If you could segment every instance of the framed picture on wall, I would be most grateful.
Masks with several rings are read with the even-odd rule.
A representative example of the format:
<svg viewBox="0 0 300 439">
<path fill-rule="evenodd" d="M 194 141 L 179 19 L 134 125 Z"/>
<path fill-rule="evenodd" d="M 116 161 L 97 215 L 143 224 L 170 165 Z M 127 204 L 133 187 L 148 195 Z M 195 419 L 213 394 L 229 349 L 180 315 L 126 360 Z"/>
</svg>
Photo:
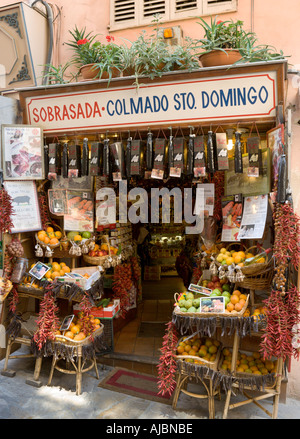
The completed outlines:
<svg viewBox="0 0 300 439">
<path fill-rule="evenodd" d="M 12 205 L 15 213 L 12 216 L 13 227 L 11 233 L 18 233 L 32 231 L 37 231 L 42 229 L 42 226 L 36 185 L 34 181 L 5 181 L 3 185 L 12 199 Z"/>
<path fill-rule="evenodd" d="M 4 176 L 4 180 L 41 180 L 45 178 L 44 173 L 43 140 L 43 136 L 42 129 L 36 126 L 24 125 L 2 125 L 2 159 Z"/>
<path fill-rule="evenodd" d="M 277 179 L 278 175 L 278 166 L 280 157 L 283 153 L 284 137 L 284 126 L 285 125 L 281 124 L 276 127 L 268 131 L 267 132 L 267 145 L 271 152 L 272 170 L 272 177 L 273 183 Z"/>
</svg>

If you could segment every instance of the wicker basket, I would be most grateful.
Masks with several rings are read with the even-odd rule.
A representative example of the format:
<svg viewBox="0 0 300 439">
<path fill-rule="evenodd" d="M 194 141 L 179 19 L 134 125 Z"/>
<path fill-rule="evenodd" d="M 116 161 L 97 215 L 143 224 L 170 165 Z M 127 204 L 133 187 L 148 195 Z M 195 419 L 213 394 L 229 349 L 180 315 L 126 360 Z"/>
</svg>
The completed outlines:
<svg viewBox="0 0 300 439">
<path fill-rule="evenodd" d="M 91 339 L 89 335 L 84 339 L 79 341 L 68 338 L 62 335 L 56 335 L 54 342 L 57 342 L 65 344 L 65 345 L 77 347 L 87 345 L 91 343 Z M 99 336 L 103 331 L 104 327 L 102 323 L 100 323 L 100 328 L 96 329 L 91 335 L 94 337 Z"/>
<path fill-rule="evenodd" d="M 108 236 L 106 235 L 105 234 L 102 238 L 102 239 L 108 247 L 108 255 L 102 256 L 93 257 L 88 255 L 89 254 L 84 254 L 83 257 L 84 261 L 90 265 L 103 265 L 103 264 L 108 258 L 112 258 L 115 256 L 111 254 L 111 252 L 110 245 Z"/>
<path fill-rule="evenodd" d="M 236 286 L 239 287 L 252 290 L 265 290 L 269 289 L 272 283 L 274 271 L 274 265 L 271 259 L 268 264 L 263 268 L 262 266 L 260 271 L 255 274 L 245 274 L 244 280 L 241 282 L 236 282 Z M 266 265 L 264 264 L 256 264 L 259 265 Z"/>
<path fill-rule="evenodd" d="M 265 259 L 267 260 L 263 263 L 257 263 L 251 264 L 248 266 L 246 266 L 242 267 L 242 272 L 246 275 L 251 275 L 258 274 L 262 272 L 268 267 L 270 260 L 269 255 L 267 254 Z M 252 253 L 252 249 L 256 249 L 257 252 L 257 246 L 252 246 L 246 250 L 246 253 Z M 261 252 L 265 251 L 264 247 L 259 250 L 261 254 Z"/>
<path fill-rule="evenodd" d="M 197 317 L 201 318 L 206 317 L 242 317 L 248 306 L 249 300 L 250 295 L 247 295 L 247 298 L 243 307 L 238 313 L 238 311 L 226 312 L 222 313 L 204 312 L 191 313 L 187 312 L 181 312 L 179 307 L 174 307 L 174 312 L 176 315 L 192 317 Z M 178 296 L 175 295 L 179 293 L 175 293 L 174 297 L 175 301 L 176 303 L 177 301 Z"/>
<path fill-rule="evenodd" d="M 214 361 L 210 361 L 197 356 L 187 355 L 182 355 L 178 354 L 174 357 L 178 360 L 184 361 L 189 360 L 198 361 L 199 363 L 193 364 L 201 366 L 206 366 L 213 370 L 217 371 L 222 348 L 221 344 L 220 344 L 216 353 L 216 357 Z M 177 348 L 179 344 L 179 343 L 183 341 L 187 337 L 183 337 L 178 341 Z M 201 337 L 202 340 L 205 340 L 209 337 Z"/>
<path fill-rule="evenodd" d="M 234 371 L 234 376 L 241 378 L 252 378 L 256 376 L 267 376 L 270 378 L 271 384 L 266 386 L 265 388 L 273 388 L 277 385 L 277 380 L 281 378 L 280 376 L 281 372 L 279 369 L 279 362 L 277 358 L 273 357 L 271 359 L 275 364 L 275 369 L 269 374 L 262 375 L 258 375 L 251 373 L 236 371 Z M 225 374 L 232 374 L 232 372 L 226 371 L 225 370 L 221 368 L 224 358 L 223 352 L 222 351 L 219 358 L 218 369 L 218 370 Z M 243 353 L 247 355 L 247 356 L 252 354 L 253 352 L 243 350 L 239 350 L 240 353 Z M 232 353 L 232 348 L 228 348 L 229 349 Z"/>
<path fill-rule="evenodd" d="M 44 242 L 39 240 L 38 237 L 38 233 L 35 233 L 35 237 L 37 242 L 40 246 L 44 248 L 49 247 L 50 249 L 54 249 L 60 247 L 61 245 L 60 239 L 59 242 L 56 244 L 52 244 L 54 245 L 44 243 Z M 48 225 L 59 230 L 62 234 L 62 236 L 61 240 L 66 241 L 68 241 L 65 234 L 64 230 L 59 226 L 57 224 L 47 223 L 45 224 Z"/>
</svg>

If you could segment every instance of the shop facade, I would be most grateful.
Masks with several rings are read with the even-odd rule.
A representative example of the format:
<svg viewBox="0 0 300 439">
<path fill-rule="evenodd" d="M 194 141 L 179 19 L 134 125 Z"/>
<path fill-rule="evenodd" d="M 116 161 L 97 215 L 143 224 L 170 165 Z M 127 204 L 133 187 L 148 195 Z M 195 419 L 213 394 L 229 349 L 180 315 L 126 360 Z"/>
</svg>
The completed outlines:
<svg viewBox="0 0 300 439">
<path fill-rule="evenodd" d="M 251 258 L 269 248 L 278 252 L 278 240 L 272 219 L 279 195 L 284 197 L 279 204 L 285 205 L 289 184 L 290 151 L 285 149 L 287 166 L 284 179 L 278 167 L 287 131 L 285 96 L 287 81 L 287 62 L 279 61 L 232 67 L 209 68 L 190 73 L 174 72 L 153 80 L 145 78 L 137 90 L 131 78 L 121 77 L 108 81 L 100 80 L 64 85 L 18 89 L 23 115 L 22 129 L 30 129 L 31 140 L 41 139 L 43 162 L 37 171 L 42 173 L 37 179 L 24 179 L 23 193 L 13 193 L 16 178 L 7 162 L 4 175 L 7 191 L 11 193 L 19 215 L 23 218 L 27 201 L 24 197 L 36 185 L 39 202 L 35 207 L 39 212 L 25 228 L 19 227 L 17 236 L 24 245 L 25 257 L 32 263 L 51 264 L 51 281 L 36 277 L 33 272 L 16 287 L 14 295 L 41 299 L 44 289 L 68 281 L 61 261 L 75 274 L 87 276 L 63 298 L 58 296 L 61 318 L 90 309 L 80 296 L 81 289 L 88 291 L 99 306 L 98 320 L 103 323 L 104 312 L 123 313 L 122 326 L 135 318 L 138 307 L 143 300 L 143 279 L 157 269 L 156 259 L 173 257 L 171 266 L 182 277 L 176 263 L 179 254 L 152 241 L 150 260 L 144 261 L 138 251 L 138 235 L 134 229 L 142 224 L 155 236 L 166 238 L 166 227 L 179 226 L 172 236 L 191 238 L 194 271 L 187 279 L 183 277 L 185 289 L 174 293 L 192 293 L 197 300 L 197 291 L 212 298 L 212 276 L 227 280 L 231 294 L 237 291 L 247 299 L 230 314 L 227 301 L 221 299 L 221 311 L 180 307 L 180 299 L 188 298 L 179 294 L 174 300 L 176 305 L 168 331 L 177 331 L 178 340 L 193 334 L 195 321 L 199 336 L 206 338 L 212 323 L 207 313 L 219 319 L 216 332 L 217 348 L 223 335 L 233 350 L 233 357 L 237 356 L 239 343 L 251 352 L 261 349 L 267 354 L 272 341 L 266 328 L 267 344 L 260 345 L 259 337 L 251 338 L 251 332 L 265 331 L 257 324 L 265 319 L 261 302 L 270 299 L 272 289 L 284 290 L 277 276 L 276 288 L 272 282 L 277 266 L 267 252 L 259 271 L 243 273 L 245 257 Z M 221 369 L 221 357 L 185 362 L 176 345 L 179 368 L 184 376 L 207 367 L 214 378 L 225 379 L 222 373 L 231 372 L 243 383 L 244 376 L 233 361 L 228 369 Z M 154 189 L 177 189 L 182 197 L 182 204 L 168 211 L 172 215 L 177 213 L 180 221 L 164 220 L 159 213 L 160 201 L 154 204 Z M 280 354 L 277 369 L 246 377 L 255 384 L 275 373 L 276 377 L 291 369 L 290 357 L 282 345 L 283 367 Z M 246 200 L 252 209 L 261 209 L 259 217 L 243 215 L 242 209 L 231 222 L 225 208 L 230 204 L 243 206 L 245 210 Z M 48 246 L 42 231 L 47 231 L 49 217 L 59 237 L 56 243 Z M 170 384 L 165 378 L 164 358 L 162 354 L 160 368 L 161 388 L 164 392 Z M 208 211 L 198 226 L 194 207 Z M 224 254 L 242 258 L 222 264 Z M 5 234 L 5 246 L 9 245 L 14 234 Z M 295 273 L 291 272 L 285 281 L 295 283 Z M 207 186 L 214 186 L 214 192 L 205 197 Z M 127 266 L 131 266 L 131 278 L 126 277 Z M 78 216 L 80 207 L 91 206 Z M 55 275 L 55 262 L 62 271 Z M 153 288 L 157 288 L 160 280 L 153 280 Z M 205 207 L 201 204 L 199 194 L 204 196 Z M 196 188 L 204 185 L 204 192 L 197 192 Z M 233 141 L 234 149 L 228 147 L 229 139 Z M 61 333 L 56 336 L 61 339 L 67 334 Z M 278 392 L 278 379 L 273 387 Z M 244 255 L 235 255 L 244 248 Z M 190 189 L 190 201 L 185 204 Z M 228 332 L 228 321 L 232 326 Z M 214 410 L 210 407 L 210 418 Z"/>
</svg>

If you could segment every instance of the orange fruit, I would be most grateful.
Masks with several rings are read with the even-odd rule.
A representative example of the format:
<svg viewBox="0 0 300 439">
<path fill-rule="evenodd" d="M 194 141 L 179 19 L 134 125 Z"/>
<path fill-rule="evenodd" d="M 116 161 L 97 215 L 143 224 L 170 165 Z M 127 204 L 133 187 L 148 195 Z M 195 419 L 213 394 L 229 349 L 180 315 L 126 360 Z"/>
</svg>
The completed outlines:
<svg viewBox="0 0 300 439">
<path fill-rule="evenodd" d="M 61 239 L 62 235 L 63 234 L 59 231 L 55 231 L 54 233 L 56 238 Z"/>
<path fill-rule="evenodd" d="M 94 330 L 96 330 L 100 328 L 100 325 L 95 325 L 94 328 Z"/>
<path fill-rule="evenodd" d="M 227 304 L 226 309 L 230 312 L 234 310 L 235 308 L 234 309 L 234 304 L 230 302 L 230 303 Z"/>
<path fill-rule="evenodd" d="M 240 294 L 239 298 L 240 300 L 243 299 L 246 301 L 247 300 L 247 296 L 244 294 Z"/>
<path fill-rule="evenodd" d="M 52 265 L 52 269 L 55 271 L 59 271 L 61 268 L 60 264 L 56 262 L 53 262 Z"/>
<path fill-rule="evenodd" d="M 233 294 L 230 299 L 231 303 L 235 305 L 236 304 L 239 302 L 239 297 L 237 295 Z"/>
<path fill-rule="evenodd" d="M 51 278 L 54 279 L 59 276 L 60 276 L 60 273 L 58 271 L 54 271 L 53 273 L 52 271 Z"/>
<path fill-rule="evenodd" d="M 65 267 L 66 265 L 66 263 L 65 262 L 61 262 L 60 265 L 61 267 Z"/>
<path fill-rule="evenodd" d="M 42 231 L 39 231 L 37 235 L 39 240 L 43 242 L 44 240 L 47 235 L 46 236 L 46 232 Z"/>
<path fill-rule="evenodd" d="M 51 279 L 52 272 L 50 269 L 47 273 L 46 271 L 45 278 L 49 279 L 50 277 Z"/>
<path fill-rule="evenodd" d="M 66 273 L 70 273 L 71 270 L 70 269 L 68 266 L 64 266 L 63 268 L 62 266 L 62 270 Z"/>
<path fill-rule="evenodd" d="M 56 237 L 52 237 L 54 238 L 51 238 L 49 243 L 50 245 L 54 245 L 58 244 L 59 241 L 58 240 Z"/>
<path fill-rule="evenodd" d="M 192 348 L 189 352 L 189 355 L 194 356 L 196 353 Z"/>
<path fill-rule="evenodd" d="M 100 320 L 97 318 L 95 318 L 94 321 L 94 323 L 98 325 L 99 323 L 100 325 Z M 193 346 L 193 348 L 194 348 L 194 347 Z"/>
<path fill-rule="evenodd" d="M 80 331 L 80 329 L 78 325 L 75 325 L 70 328 L 70 329 L 73 334 L 78 334 Z"/>
<path fill-rule="evenodd" d="M 217 351 L 217 347 L 215 345 L 211 345 L 213 346 L 210 346 L 208 350 L 210 354 L 215 354 Z"/>
<path fill-rule="evenodd" d="M 182 346 L 178 346 L 177 348 L 177 352 L 178 354 L 182 354 L 184 351 L 184 347 Z"/>
<path fill-rule="evenodd" d="M 50 232 L 49 234 L 48 232 L 48 236 L 50 239 L 55 238 L 54 232 Z"/>
<path fill-rule="evenodd" d="M 191 346 L 190 345 L 186 345 L 185 347 L 185 351 L 188 352 L 191 350 Z"/>
<path fill-rule="evenodd" d="M 80 341 L 86 338 L 85 334 L 82 332 L 80 332 L 74 336 L 74 340 L 76 341 Z"/>
<path fill-rule="evenodd" d="M 51 227 L 47 227 L 46 232 L 49 233 L 54 232 L 54 229 Z"/>
<path fill-rule="evenodd" d="M 74 333 L 72 331 L 68 331 L 64 334 L 65 336 L 66 337 L 72 339 L 74 338 Z"/>
<path fill-rule="evenodd" d="M 241 311 L 243 306 L 239 302 L 234 305 L 234 309 L 238 312 L 240 312 Z"/>
<path fill-rule="evenodd" d="M 60 270 L 60 272 L 59 270 L 60 276 L 64 276 L 65 275 L 65 271 L 64 270 Z"/>
<path fill-rule="evenodd" d="M 234 263 L 234 258 L 233 257 L 229 257 L 227 258 L 226 259 L 226 263 L 228 266 Z"/>
<path fill-rule="evenodd" d="M 245 257 L 245 253 L 246 252 L 240 251 L 239 250 L 238 255 L 240 255 L 243 260 Z"/>
<path fill-rule="evenodd" d="M 241 256 L 237 254 L 237 255 L 233 257 L 235 265 L 236 264 L 238 264 L 242 262 L 242 258 Z"/>
<path fill-rule="evenodd" d="M 49 244 L 50 242 L 50 238 L 47 236 L 45 236 L 43 241 L 45 244 Z"/>
<path fill-rule="evenodd" d="M 238 296 L 242 295 L 240 294 L 242 293 L 238 290 L 234 290 L 232 294 Z"/>
<path fill-rule="evenodd" d="M 246 303 L 244 299 L 240 299 L 239 302 L 239 304 L 243 307 L 245 304 Z"/>
</svg>

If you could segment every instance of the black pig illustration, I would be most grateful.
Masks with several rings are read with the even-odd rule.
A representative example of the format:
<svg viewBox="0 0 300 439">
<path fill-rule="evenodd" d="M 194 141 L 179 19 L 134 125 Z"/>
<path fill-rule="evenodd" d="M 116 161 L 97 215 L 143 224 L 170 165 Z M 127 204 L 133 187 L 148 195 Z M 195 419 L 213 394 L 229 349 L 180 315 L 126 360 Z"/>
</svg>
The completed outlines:
<svg viewBox="0 0 300 439">
<path fill-rule="evenodd" d="M 15 198 L 12 201 L 18 205 L 21 204 L 26 204 L 28 205 L 30 201 L 30 197 L 28 196 L 19 196 Z"/>
</svg>

